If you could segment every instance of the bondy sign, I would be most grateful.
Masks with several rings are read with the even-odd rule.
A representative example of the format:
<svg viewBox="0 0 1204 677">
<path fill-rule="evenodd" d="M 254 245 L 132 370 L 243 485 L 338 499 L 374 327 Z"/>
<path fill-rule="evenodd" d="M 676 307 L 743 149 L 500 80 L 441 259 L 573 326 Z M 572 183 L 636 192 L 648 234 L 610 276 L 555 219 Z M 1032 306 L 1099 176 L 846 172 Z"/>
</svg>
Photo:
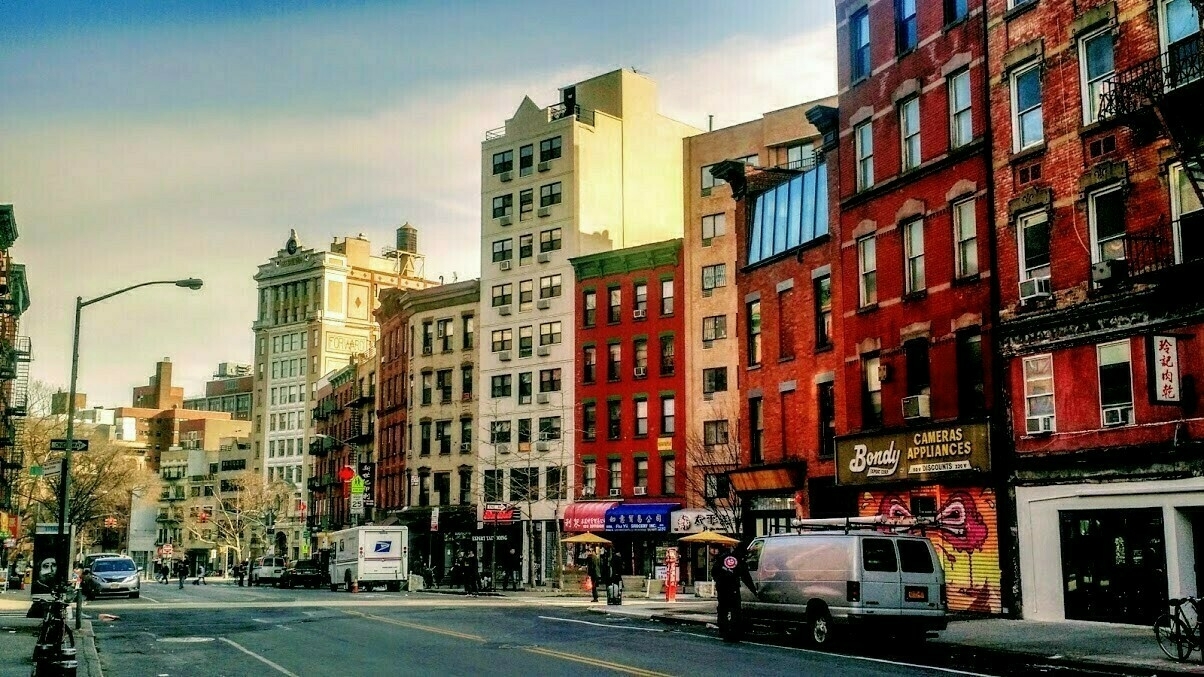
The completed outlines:
<svg viewBox="0 0 1204 677">
<path fill-rule="evenodd" d="M 837 441 L 836 459 L 838 483 L 842 485 L 862 485 L 888 482 L 933 480 L 969 472 L 986 472 L 990 470 L 990 459 L 988 427 L 986 423 L 935 426 L 889 433 L 844 438 Z"/>
</svg>

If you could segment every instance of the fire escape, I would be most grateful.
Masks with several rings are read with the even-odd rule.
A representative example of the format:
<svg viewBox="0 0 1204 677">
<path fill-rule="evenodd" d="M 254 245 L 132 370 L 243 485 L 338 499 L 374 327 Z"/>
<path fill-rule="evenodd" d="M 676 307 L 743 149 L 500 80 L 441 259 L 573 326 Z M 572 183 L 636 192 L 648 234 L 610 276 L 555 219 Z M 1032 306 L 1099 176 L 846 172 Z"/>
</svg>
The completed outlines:
<svg viewBox="0 0 1204 677">
<path fill-rule="evenodd" d="M 14 486 L 24 466 L 24 456 L 21 446 L 24 418 L 28 413 L 28 392 L 31 354 L 31 345 L 28 337 L 19 336 L 19 318 L 29 304 L 24 266 L 12 262 L 8 252 L 17 236 L 16 225 L 11 206 L 0 206 L 0 510 L 11 510 L 14 505 Z"/>
<path fill-rule="evenodd" d="M 1172 41 L 1166 51 L 1129 69 L 1116 73 L 1104 86 L 1100 102 L 1100 117 L 1115 119 L 1133 130 L 1135 138 L 1151 141 L 1160 135 L 1168 140 L 1181 166 L 1182 175 L 1200 203 L 1204 204 L 1204 120 L 1197 107 L 1204 98 L 1204 29 Z M 1204 208 L 1191 211 L 1182 210 L 1172 224 L 1161 223 L 1157 229 L 1143 233 L 1132 233 L 1127 237 L 1125 254 L 1130 275 L 1138 276 L 1167 272 L 1187 273 L 1185 264 L 1204 262 Z M 1190 0 L 1198 16 L 1204 15 L 1204 0 Z"/>
</svg>

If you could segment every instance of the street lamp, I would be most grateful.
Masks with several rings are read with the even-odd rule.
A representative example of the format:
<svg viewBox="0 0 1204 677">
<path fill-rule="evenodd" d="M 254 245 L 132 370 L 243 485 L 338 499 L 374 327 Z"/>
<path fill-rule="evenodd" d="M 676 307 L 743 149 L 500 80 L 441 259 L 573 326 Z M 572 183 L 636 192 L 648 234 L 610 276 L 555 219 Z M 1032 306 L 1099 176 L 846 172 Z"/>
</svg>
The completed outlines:
<svg viewBox="0 0 1204 677">
<path fill-rule="evenodd" d="M 64 550 L 60 552 L 61 561 L 62 581 L 64 585 L 69 582 L 71 565 L 71 539 L 66 534 L 66 523 L 69 512 L 70 471 L 73 452 L 74 432 L 74 416 L 76 412 L 76 397 L 78 370 L 81 310 L 85 307 L 145 286 L 169 284 L 192 290 L 199 290 L 203 285 L 203 280 L 196 278 L 150 281 L 129 286 L 89 300 L 84 300 L 82 296 L 77 297 L 75 307 L 73 348 L 67 417 L 66 440 L 62 463 L 59 491 L 59 508 L 58 533 Z"/>
</svg>

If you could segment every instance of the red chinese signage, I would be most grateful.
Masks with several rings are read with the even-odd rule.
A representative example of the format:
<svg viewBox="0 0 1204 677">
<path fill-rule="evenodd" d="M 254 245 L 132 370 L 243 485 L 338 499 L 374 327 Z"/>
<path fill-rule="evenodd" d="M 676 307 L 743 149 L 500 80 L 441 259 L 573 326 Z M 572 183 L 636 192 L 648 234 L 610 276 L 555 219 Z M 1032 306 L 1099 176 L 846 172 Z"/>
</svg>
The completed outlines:
<svg viewBox="0 0 1204 677">
<path fill-rule="evenodd" d="M 1180 400 L 1180 374 L 1177 349 L 1177 338 L 1173 336 L 1151 336 L 1148 348 L 1150 371 L 1150 391 L 1151 401 L 1156 404 L 1178 404 Z"/>
</svg>

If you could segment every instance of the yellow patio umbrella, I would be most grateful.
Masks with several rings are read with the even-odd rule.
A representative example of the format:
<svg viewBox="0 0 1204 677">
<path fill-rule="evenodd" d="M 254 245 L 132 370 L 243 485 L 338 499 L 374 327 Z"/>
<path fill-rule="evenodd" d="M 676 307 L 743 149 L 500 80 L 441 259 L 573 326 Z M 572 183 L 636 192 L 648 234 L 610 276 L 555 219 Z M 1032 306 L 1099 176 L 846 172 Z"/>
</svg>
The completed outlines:
<svg viewBox="0 0 1204 677">
<path fill-rule="evenodd" d="M 586 532 L 562 539 L 562 543 L 601 545 L 612 545 L 611 541 L 595 534 L 591 532 Z"/>
<path fill-rule="evenodd" d="M 731 546 L 738 544 L 740 540 L 709 530 L 707 530 L 680 538 L 679 541 L 694 544 L 705 544 L 703 545 L 715 544 Z M 711 581 L 710 558 L 709 546 L 706 550 L 706 562 L 707 580 Z"/>
</svg>

